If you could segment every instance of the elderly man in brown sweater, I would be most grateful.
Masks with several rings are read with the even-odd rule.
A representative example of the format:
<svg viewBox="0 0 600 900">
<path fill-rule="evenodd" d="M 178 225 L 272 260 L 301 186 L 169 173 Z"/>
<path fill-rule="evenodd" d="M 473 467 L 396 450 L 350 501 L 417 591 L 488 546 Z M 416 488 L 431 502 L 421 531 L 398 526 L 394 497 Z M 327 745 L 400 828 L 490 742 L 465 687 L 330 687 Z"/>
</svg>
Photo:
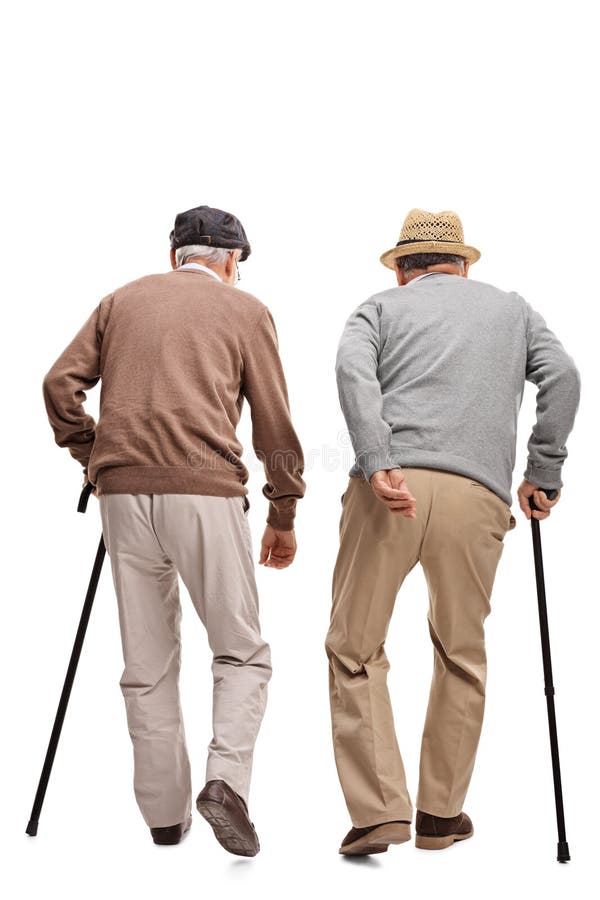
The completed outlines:
<svg viewBox="0 0 600 900">
<path fill-rule="evenodd" d="M 296 501 L 304 495 L 302 450 L 292 424 L 274 322 L 268 308 L 252 295 L 235 288 L 238 261 L 246 259 L 251 249 L 239 219 L 219 209 L 201 206 L 177 215 L 170 237 L 172 271 L 142 277 L 105 296 L 45 377 L 43 388 L 47 412 L 59 446 L 66 447 L 81 464 L 99 499 L 105 543 L 110 557 L 118 604 L 125 669 L 120 680 L 134 752 L 134 795 L 155 843 L 178 843 L 191 825 L 191 776 L 179 698 L 180 632 L 179 574 L 205 627 L 213 656 L 213 737 L 209 747 L 205 786 L 195 803 L 226 851 L 253 857 L 260 847 L 247 807 L 254 744 L 263 716 L 271 670 L 269 646 L 261 636 L 245 484 L 248 477 L 236 431 L 245 397 L 251 409 L 254 450 L 265 467 L 269 508 L 259 562 L 273 568 L 286 568 L 295 556 L 294 520 Z M 84 411 L 85 392 L 102 379 L 99 422 Z"/>
</svg>

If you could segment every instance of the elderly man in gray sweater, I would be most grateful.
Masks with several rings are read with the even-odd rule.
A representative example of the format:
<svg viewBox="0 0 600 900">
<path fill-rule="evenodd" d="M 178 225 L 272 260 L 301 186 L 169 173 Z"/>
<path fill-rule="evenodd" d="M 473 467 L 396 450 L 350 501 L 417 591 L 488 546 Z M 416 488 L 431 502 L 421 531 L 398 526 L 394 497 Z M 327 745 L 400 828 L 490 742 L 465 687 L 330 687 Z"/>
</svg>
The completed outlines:
<svg viewBox="0 0 600 900">
<path fill-rule="evenodd" d="M 461 220 L 452 210 L 434 213 L 414 208 L 407 216 L 397 245 L 382 255 L 381 261 L 396 272 L 398 286 L 370 297 L 348 318 L 339 346 L 336 365 L 339 394 L 356 457 L 342 502 L 339 551 L 333 578 L 333 604 L 326 646 L 329 661 L 331 713 L 336 764 L 353 826 L 339 849 L 346 855 L 382 852 L 409 839 L 413 810 L 395 732 L 386 681 L 388 665 L 384 644 L 396 596 L 407 574 L 420 561 L 429 591 L 428 623 L 434 650 L 434 671 L 422 741 L 416 811 L 416 845 L 424 849 L 441 849 L 473 835 L 473 824 L 462 808 L 474 766 L 484 711 L 486 672 L 484 625 L 505 534 L 517 525 L 510 508 L 518 416 L 526 380 L 537 385 L 537 419 L 528 442 L 528 462 L 516 497 L 525 517 L 546 518 L 560 498 L 561 472 L 580 397 L 580 377 L 574 361 L 540 315 L 522 296 L 467 277 L 469 266 L 481 256 L 478 250 L 465 244 Z M 560 489 L 555 501 L 548 500 L 542 489 Z M 538 510 L 532 512 L 528 501 L 532 495 Z"/>
</svg>

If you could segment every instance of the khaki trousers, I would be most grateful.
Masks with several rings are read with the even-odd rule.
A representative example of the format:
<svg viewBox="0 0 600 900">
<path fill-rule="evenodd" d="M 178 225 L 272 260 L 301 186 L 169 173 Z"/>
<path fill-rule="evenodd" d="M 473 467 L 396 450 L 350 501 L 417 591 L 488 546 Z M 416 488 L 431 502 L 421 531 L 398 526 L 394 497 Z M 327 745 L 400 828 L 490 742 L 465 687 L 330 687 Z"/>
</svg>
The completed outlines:
<svg viewBox="0 0 600 900">
<path fill-rule="evenodd" d="M 99 496 L 105 542 L 110 557 L 118 605 L 125 668 L 120 681 L 134 753 L 134 791 L 144 818 L 149 827 L 169 826 L 185 821 L 191 812 L 191 776 L 178 688 L 181 646 L 178 572 L 206 629 L 213 656 L 213 736 L 208 752 L 206 779 L 222 779 L 247 801 L 254 745 L 265 708 L 271 669 L 269 645 L 261 638 L 250 534 L 242 497 L 229 498 L 186 494 L 106 494 Z"/>
<path fill-rule="evenodd" d="M 413 810 L 394 729 L 393 716 L 386 681 L 389 665 L 384 646 L 396 596 L 407 574 L 420 562 L 429 588 L 428 624 L 434 652 L 434 671 L 421 747 L 417 809 L 446 818 L 461 812 L 474 765 L 484 711 L 486 671 L 484 621 L 490 611 L 490 597 L 505 534 L 517 524 L 507 504 L 491 490 L 468 477 L 436 469 L 406 467 L 406 481 L 417 502 L 417 517 L 412 520 L 389 512 L 363 478 L 351 478 L 344 497 L 340 528 L 340 547 L 333 578 L 333 604 L 326 648 L 329 660 L 331 715 L 336 765 L 353 826 L 362 827 L 393 820 L 411 820 Z"/>
</svg>

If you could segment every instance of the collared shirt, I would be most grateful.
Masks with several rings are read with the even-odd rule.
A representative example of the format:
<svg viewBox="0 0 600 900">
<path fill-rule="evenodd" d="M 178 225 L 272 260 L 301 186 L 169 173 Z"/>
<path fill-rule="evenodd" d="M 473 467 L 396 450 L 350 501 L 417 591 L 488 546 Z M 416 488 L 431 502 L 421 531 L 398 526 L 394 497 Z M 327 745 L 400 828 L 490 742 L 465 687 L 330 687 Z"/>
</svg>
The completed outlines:
<svg viewBox="0 0 600 900">
<path fill-rule="evenodd" d="M 218 280 L 222 281 L 221 277 L 213 270 L 208 267 L 198 263 L 194 262 L 190 262 L 178 267 L 180 269 L 187 269 L 194 268 L 202 270 L 208 273 Z"/>
</svg>

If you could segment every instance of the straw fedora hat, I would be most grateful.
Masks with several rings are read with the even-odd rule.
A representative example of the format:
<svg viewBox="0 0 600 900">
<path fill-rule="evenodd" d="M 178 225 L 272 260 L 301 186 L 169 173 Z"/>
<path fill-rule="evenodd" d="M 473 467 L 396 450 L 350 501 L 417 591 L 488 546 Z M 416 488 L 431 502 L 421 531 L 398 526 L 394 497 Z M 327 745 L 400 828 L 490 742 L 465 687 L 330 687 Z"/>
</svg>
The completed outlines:
<svg viewBox="0 0 600 900">
<path fill-rule="evenodd" d="M 464 257 L 472 263 L 480 258 L 480 251 L 473 247 L 465 244 L 462 223 L 457 213 L 447 210 L 435 213 L 414 207 L 408 214 L 403 224 L 398 243 L 394 247 L 381 255 L 380 260 L 387 267 L 394 268 L 396 259 L 403 256 L 418 253 L 448 253 Z"/>
</svg>

